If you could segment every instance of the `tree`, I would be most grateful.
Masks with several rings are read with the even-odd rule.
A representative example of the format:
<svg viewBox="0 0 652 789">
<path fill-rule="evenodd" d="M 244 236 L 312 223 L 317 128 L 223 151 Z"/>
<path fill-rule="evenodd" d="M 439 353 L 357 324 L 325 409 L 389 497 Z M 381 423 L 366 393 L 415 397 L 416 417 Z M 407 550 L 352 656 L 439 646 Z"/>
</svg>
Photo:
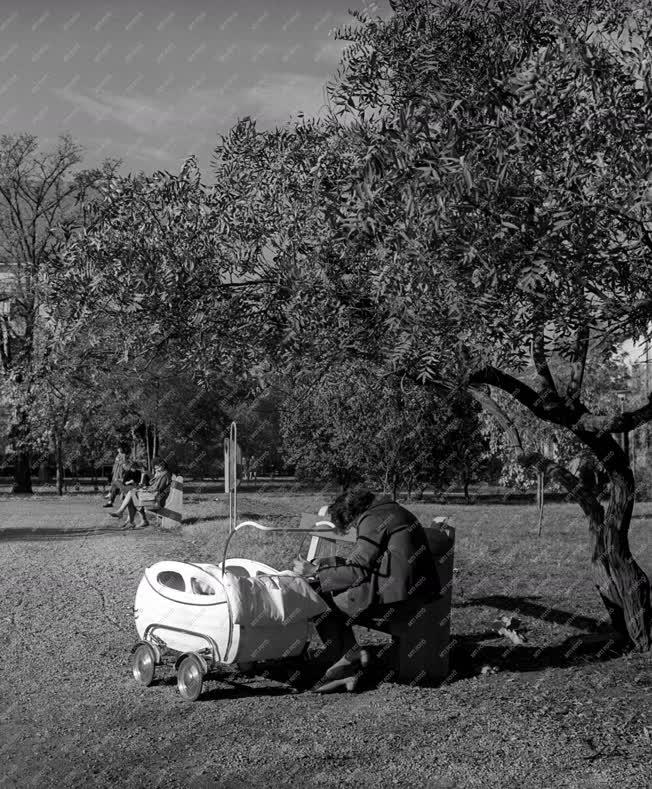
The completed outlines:
<svg viewBox="0 0 652 789">
<path fill-rule="evenodd" d="M 631 554 L 627 538 L 634 498 L 634 478 L 626 456 L 612 434 L 632 429 L 652 417 L 652 400 L 622 414 L 596 415 L 582 397 L 589 342 L 596 341 L 607 355 L 622 339 L 646 337 L 651 316 L 650 149 L 646 138 L 650 127 L 650 17 L 624 3 L 468 2 L 405 1 L 393 3 L 394 15 L 386 21 L 359 16 L 361 28 L 342 31 L 351 44 L 331 96 L 338 110 L 357 117 L 350 127 L 365 150 L 344 191 L 340 239 L 367 247 L 369 254 L 355 259 L 370 283 L 372 305 L 348 316 L 360 336 L 393 366 L 425 384 L 445 389 L 462 385 L 502 419 L 524 463 L 533 464 L 569 489 L 588 515 L 595 582 L 617 630 L 642 650 L 650 647 L 649 581 Z M 538 418 L 569 430 L 604 466 L 612 484 L 607 510 L 569 471 L 551 459 L 523 449 L 517 432 L 490 398 L 491 387 L 506 392 Z M 568 361 L 564 376 L 553 376 L 548 361 L 553 351 Z M 329 332 L 329 326 L 314 320 L 308 328 L 317 346 Z M 533 387 L 518 378 L 530 357 L 538 375 Z"/>
<path fill-rule="evenodd" d="M 62 136 L 53 151 L 40 152 L 37 138 L 27 133 L 16 136 L 3 135 L 0 139 L 0 271 L 2 275 L 0 301 L 9 306 L 0 315 L 3 340 L 0 349 L 0 382 L 13 410 L 9 436 L 14 451 L 15 477 L 14 491 L 31 492 L 30 454 L 32 443 L 29 426 L 34 390 L 48 363 L 46 353 L 35 359 L 35 349 L 40 340 L 43 297 L 57 252 L 83 220 L 78 203 L 117 167 L 117 162 L 106 161 L 100 170 L 77 170 L 82 158 L 81 148 L 68 136 Z"/>
</svg>

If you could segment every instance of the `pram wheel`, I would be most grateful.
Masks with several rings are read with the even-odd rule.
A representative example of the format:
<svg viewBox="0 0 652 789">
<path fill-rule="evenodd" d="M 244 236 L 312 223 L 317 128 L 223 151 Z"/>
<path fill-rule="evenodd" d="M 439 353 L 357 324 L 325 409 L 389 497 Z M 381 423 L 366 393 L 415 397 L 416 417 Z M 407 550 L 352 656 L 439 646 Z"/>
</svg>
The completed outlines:
<svg viewBox="0 0 652 789">
<path fill-rule="evenodd" d="M 148 644 L 138 644 L 132 659 L 132 672 L 135 679 L 145 686 L 151 685 L 154 679 L 157 657 L 153 648 Z"/>
<path fill-rule="evenodd" d="M 189 701 L 195 701 L 200 695 L 203 688 L 204 670 L 198 658 L 193 655 L 187 655 L 181 662 L 178 669 L 177 678 L 177 685 L 180 695 L 185 699 Z"/>
</svg>

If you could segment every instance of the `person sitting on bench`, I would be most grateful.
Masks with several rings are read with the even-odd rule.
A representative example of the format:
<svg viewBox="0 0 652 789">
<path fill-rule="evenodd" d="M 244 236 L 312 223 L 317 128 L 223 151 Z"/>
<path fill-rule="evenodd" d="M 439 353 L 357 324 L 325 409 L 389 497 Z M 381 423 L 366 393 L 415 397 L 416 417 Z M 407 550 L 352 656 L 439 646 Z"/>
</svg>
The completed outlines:
<svg viewBox="0 0 652 789">
<path fill-rule="evenodd" d="M 143 528 L 149 525 L 146 515 L 145 510 L 156 512 L 163 508 L 167 499 L 171 485 L 171 477 L 166 461 L 157 457 L 154 461 L 154 476 L 150 485 L 144 488 L 136 488 L 128 490 L 118 511 L 109 515 L 119 518 L 126 508 L 128 512 L 128 519 L 121 528 Z M 135 522 L 136 511 L 141 515 L 141 523 L 137 526 Z"/>
<path fill-rule="evenodd" d="M 149 484 L 149 478 L 146 472 L 142 469 L 137 461 L 133 460 L 124 472 L 121 480 L 116 480 L 112 481 L 110 491 L 107 497 L 109 500 L 102 506 L 105 508 L 111 508 L 118 494 L 124 495 L 130 488 L 131 485 L 143 487 Z"/>
<path fill-rule="evenodd" d="M 364 625 L 374 619 L 404 618 L 415 614 L 420 607 L 439 596 L 441 591 L 435 563 L 423 528 L 414 515 L 387 496 L 375 494 L 363 487 L 347 491 L 336 499 L 326 510 L 337 531 L 344 532 L 356 527 L 357 540 L 349 557 L 344 561 L 339 557 L 325 557 L 316 563 L 296 560 L 293 570 L 306 578 L 328 603 L 330 611 L 314 620 L 318 634 L 325 645 L 327 657 L 337 658 L 314 688 L 315 692 L 328 692 L 344 686 L 351 690 L 357 682 L 367 654 L 357 645 L 352 624 Z"/>
</svg>

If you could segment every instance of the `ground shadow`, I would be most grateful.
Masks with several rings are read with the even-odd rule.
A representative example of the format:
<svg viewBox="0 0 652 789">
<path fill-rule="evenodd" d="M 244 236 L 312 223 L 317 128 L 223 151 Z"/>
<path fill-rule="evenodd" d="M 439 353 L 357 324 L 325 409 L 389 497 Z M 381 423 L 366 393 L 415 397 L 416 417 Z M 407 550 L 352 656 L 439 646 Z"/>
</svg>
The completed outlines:
<svg viewBox="0 0 652 789">
<path fill-rule="evenodd" d="M 74 539 L 81 537 L 96 537 L 120 534 L 134 534 L 134 529 L 122 529 L 119 525 L 107 525 L 109 526 L 91 527 L 60 528 L 52 527 L 20 528 L 8 528 L 0 529 L 0 542 L 7 541 L 44 541 Z M 162 534 L 166 531 L 151 526 L 141 530 L 144 532 Z M 140 533 L 140 529 L 135 533 Z"/>
<path fill-rule="evenodd" d="M 183 519 L 181 526 L 191 525 L 201 523 L 218 521 L 219 520 L 225 520 L 223 515 L 212 514 L 214 515 L 198 516 L 194 516 Z"/>
<path fill-rule="evenodd" d="M 220 686 L 211 688 L 203 692 L 199 701 L 221 700 L 265 696 L 278 696 L 293 695 L 298 692 L 297 688 L 290 686 L 280 686 L 276 685 L 256 686 L 246 684 L 231 680 L 225 680 L 219 677 Z"/>
<path fill-rule="evenodd" d="M 542 647 L 530 645 L 513 645 L 491 630 L 482 633 L 455 635 L 451 642 L 449 677 L 440 682 L 419 682 L 419 686 L 436 687 L 471 678 L 485 673 L 514 672 L 524 673 L 539 672 L 551 668 L 564 668 L 607 662 L 629 652 L 629 647 L 623 645 L 616 634 L 583 634 L 567 638 L 563 642 Z M 392 667 L 387 660 L 378 656 L 384 651 L 382 646 L 375 645 L 368 647 L 372 656 L 371 665 L 361 689 L 373 689 L 391 676 Z"/>
<path fill-rule="evenodd" d="M 307 687 L 314 671 L 310 664 L 305 664 L 305 673 L 300 676 L 295 671 L 291 672 L 281 662 L 276 666 L 266 666 L 251 674 L 240 674 L 236 672 L 225 673 L 218 671 L 208 675 L 205 680 L 204 689 L 198 701 L 205 701 L 244 698 L 260 696 L 276 696 L 293 695 Z M 176 688 L 177 681 L 175 673 L 164 676 L 159 676 L 153 681 L 152 686 Z M 272 682 L 277 684 L 260 684 L 265 682 Z M 291 683 L 291 678 L 299 681 Z"/>
<path fill-rule="evenodd" d="M 455 604 L 454 608 L 463 608 L 475 606 L 486 606 L 538 619 L 555 624 L 574 627 L 592 633 L 606 633 L 611 632 L 611 627 L 608 622 L 591 617 L 570 612 L 545 605 L 535 601 L 544 599 L 538 596 L 521 596 L 513 597 L 502 595 L 489 595 L 460 602 Z"/>
<path fill-rule="evenodd" d="M 466 678 L 481 673 L 484 667 L 494 667 L 500 671 L 523 672 L 535 672 L 550 668 L 565 668 L 573 666 L 607 662 L 628 652 L 629 648 L 616 632 L 595 634 L 581 634 L 569 637 L 562 642 L 541 647 L 527 644 L 515 645 L 493 634 L 493 643 L 488 643 L 485 634 L 474 634 L 454 636 L 451 654 L 451 668 L 457 678 Z"/>
<path fill-rule="evenodd" d="M 618 639 L 617 634 L 582 634 L 570 637 L 559 643 L 541 647 L 511 644 L 491 630 L 453 636 L 451 641 L 450 674 L 441 682 L 419 682 L 420 686 L 434 688 L 490 672 L 539 672 L 551 668 L 563 668 L 608 662 L 630 651 Z M 215 672 L 207 677 L 204 691 L 199 700 L 204 701 L 245 698 L 260 696 L 284 696 L 308 691 L 319 681 L 327 667 L 318 651 L 313 659 L 271 662 L 262 664 L 250 674 Z M 375 690 L 380 684 L 391 680 L 391 667 L 387 659 L 387 652 L 384 644 L 367 644 L 367 648 L 371 655 L 371 665 L 360 680 L 358 691 Z M 174 688 L 176 684 L 176 675 L 170 673 L 156 678 L 153 685 Z"/>
</svg>

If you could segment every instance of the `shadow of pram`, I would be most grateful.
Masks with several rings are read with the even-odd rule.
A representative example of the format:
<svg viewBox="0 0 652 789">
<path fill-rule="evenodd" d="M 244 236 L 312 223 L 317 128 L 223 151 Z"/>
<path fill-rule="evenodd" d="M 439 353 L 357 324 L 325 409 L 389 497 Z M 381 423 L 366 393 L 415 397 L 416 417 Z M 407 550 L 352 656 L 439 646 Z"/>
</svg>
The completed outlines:
<svg viewBox="0 0 652 789">
<path fill-rule="evenodd" d="M 244 675 L 214 675 L 206 678 L 206 689 L 195 703 L 232 699 L 249 698 L 263 696 L 275 697 L 296 694 L 303 688 L 289 684 L 282 669 L 274 671 L 267 671 L 248 677 Z M 173 674 L 156 680 L 152 684 L 152 686 L 172 687 L 176 685 L 176 679 Z M 276 680 L 272 674 L 278 675 Z"/>
</svg>

